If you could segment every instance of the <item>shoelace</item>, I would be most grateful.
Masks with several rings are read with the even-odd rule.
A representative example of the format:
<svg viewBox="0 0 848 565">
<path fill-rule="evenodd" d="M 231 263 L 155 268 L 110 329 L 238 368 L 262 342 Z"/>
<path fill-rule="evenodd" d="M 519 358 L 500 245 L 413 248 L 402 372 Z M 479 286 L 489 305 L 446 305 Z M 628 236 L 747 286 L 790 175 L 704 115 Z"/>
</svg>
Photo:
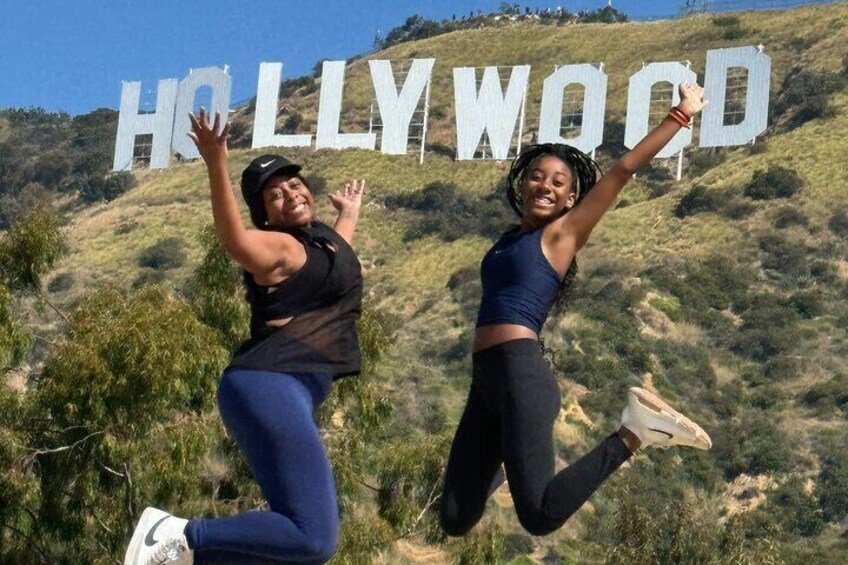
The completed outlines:
<svg viewBox="0 0 848 565">
<path fill-rule="evenodd" d="M 178 561 L 182 553 L 189 550 L 181 538 L 173 538 L 166 541 L 160 543 L 160 544 L 149 558 L 146 565 L 163 565 L 172 562 Z"/>
</svg>

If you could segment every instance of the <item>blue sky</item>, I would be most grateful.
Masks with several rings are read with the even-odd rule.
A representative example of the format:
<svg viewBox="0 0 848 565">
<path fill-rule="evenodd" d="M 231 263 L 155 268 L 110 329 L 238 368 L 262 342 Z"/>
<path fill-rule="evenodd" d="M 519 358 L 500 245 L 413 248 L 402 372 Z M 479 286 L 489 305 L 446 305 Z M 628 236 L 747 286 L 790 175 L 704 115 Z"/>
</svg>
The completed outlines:
<svg viewBox="0 0 848 565">
<path fill-rule="evenodd" d="M 369 50 L 379 29 L 384 34 L 416 13 L 430 19 L 443 19 L 477 10 L 496 11 L 502 1 L 314 0 L 310 2 L 273 0 L 176 0 L 164 1 L 142 0 L 4 0 L 0 20 L 0 108 L 40 106 L 50 111 L 65 111 L 75 115 L 101 107 L 118 108 L 122 80 L 142 81 L 144 90 L 154 89 L 159 78 L 183 78 L 190 68 L 229 65 L 233 81 L 233 102 L 254 96 L 260 61 L 282 61 L 284 79 L 309 73 L 319 59 L 342 60 Z M 648 16 L 677 13 L 683 0 L 615 0 L 613 5 L 638 19 Z M 572 11 L 602 7 L 607 0 L 581 0 L 575 2 L 556 0 L 549 3 L 532 1 L 518 3 L 522 6 L 555 8 L 558 4 Z"/>
</svg>

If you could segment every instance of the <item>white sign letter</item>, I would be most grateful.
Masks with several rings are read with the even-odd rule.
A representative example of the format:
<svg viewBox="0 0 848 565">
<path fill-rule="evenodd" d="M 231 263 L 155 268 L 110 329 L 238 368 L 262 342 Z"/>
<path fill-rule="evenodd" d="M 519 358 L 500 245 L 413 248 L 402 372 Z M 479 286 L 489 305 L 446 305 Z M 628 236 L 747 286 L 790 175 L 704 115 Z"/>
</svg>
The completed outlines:
<svg viewBox="0 0 848 565">
<path fill-rule="evenodd" d="M 414 59 L 399 95 L 390 60 L 373 60 L 369 61 L 373 84 L 383 126 L 382 132 L 381 151 L 385 154 L 406 154 L 410 123 L 413 115 L 429 82 L 435 59 Z"/>
<path fill-rule="evenodd" d="M 695 72 L 678 62 L 650 63 L 630 78 L 625 135 L 625 147 L 632 148 L 647 135 L 649 126 L 649 113 L 651 102 L 651 89 L 658 82 L 668 82 L 672 84 L 673 96 L 672 105 L 677 105 L 680 100 L 678 86 L 682 83 L 697 83 L 697 76 Z M 678 153 L 692 141 L 692 129 L 682 128 L 658 154 L 657 158 L 670 157 Z"/>
<path fill-rule="evenodd" d="M 132 171 L 132 165 L 136 135 L 152 134 L 152 144 L 150 169 L 166 168 L 169 162 L 174 113 L 177 96 L 178 83 L 176 79 L 159 80 L 158 86 L 156 112 L 149 114 L 138 114 L 141 86 L 141 82 L 123 82 L 113 165 L 113 171 Z"/>
<path fill-rule="evenodd" d="M 321 86 L 319 104 L 319 111 L 316 136 L 316 148 L 333 148 L 337 149 L 352 148 L 374 149 L 376 144 L 376 135 L 372 133 L 354 133 L 345 134 L 339 133 L 340 113 L 341 113 L 345 66 L 345 61 L 325 61 L 322 67 Z"/>
<path fill-rule="evenodd" d="M 500 160 L 506 159 L 514 136 L 516 124 L 523 109 L 530 69 L 530 65 L 513 67 L 506 95 L 502 89 L 497 67 L 486 67 L 478 95 L 476 87 L 476 69 L 466 67 L 453 69 L 455 94 L 457 141 L 457 160 L 472 160 L 484 132 L 488 132 L 493 158 Z"/>
<path fill-rule="evenodd" d="M 283 63 L 276 63 L 262 62 L 260 66 L 255 109 L 252 148 L 272 147 L 307 147 L 311 145 L 312 134 L 287 135 L 275 134 L 279 93 Z"/>
<path fill-rule="evenodd" d="M 710 102 L 704 109 L 700 134 L 700 147 L 734 146 L 749 143 L 767 128 L 771 61 L 770 57 L 757 48 L 750 46 L 745 47 L 711 50 L 707 51 L 705 79 L 705 99 Z M 728 68 L 744 66 L 748 71 L 745 118 L 741 123 L 734 125 L 724 125 Z"/>
<path fill-rule="evenodd" d="M 603 142 L 603 133 L 605 106 L 607 94 L 607 75 L 601 70 L 590 64 L 580 64 L 562 66 L 544 80 L 540 116 L 538 138 L 538 143 L 564 143 L 569 144 L 586 153 L 591 153 Z M 566 139 L 561 136 L 563 99 L 565 90 L 570 84 L 581 84 L 584 88 L 583 107 L 580 135 L 575 138 Z"/>
<path fill-rule="evenodd" d="M 180 153 L 184 158 L 193 159 L 200 155 L 193 141 L 186 134 L 190 131 L 191 126 L 188 114 L 194 111 L 194 103 L 197 91 L 200 87 L 209 87 L 212 91 L 211 107 L 206 109 L 210 116 L 210 124 L 213 120 L 215 112 L 220 112 L 222 126 L 228 121 L 232 79 L 226 71 L 215 67 L 206 67 L 190 70 L 188 76 L 180 81 L 176 109 L 172 147 L 174 151 Z"/>
</svg>

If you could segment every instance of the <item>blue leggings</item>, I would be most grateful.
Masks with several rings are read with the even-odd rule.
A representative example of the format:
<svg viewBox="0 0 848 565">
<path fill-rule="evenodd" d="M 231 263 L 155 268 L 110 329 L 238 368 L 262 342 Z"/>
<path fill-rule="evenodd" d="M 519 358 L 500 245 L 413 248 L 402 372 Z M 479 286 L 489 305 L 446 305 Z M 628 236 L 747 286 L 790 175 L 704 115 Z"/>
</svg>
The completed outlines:
<svg viewBox="0 0 848 565">
<path fill-rule="evenodd" d="M 223 421 L 243 454 L 270 507 L 270 511 L 252 511 L 226 518 L 190 520 L 186 527 L 185 534 L 196 564 L 215 563 L 243 564 L 323 563 L 331 558 L 336 548 L 339 519 L 336 493 L 330 464 L 313 418 L 314 410 L 328 395 L 332 379 L 331 375 L 279 373 L 230 367 L 223 373 L 218 390 L 218 404 Z"/>
</svg>

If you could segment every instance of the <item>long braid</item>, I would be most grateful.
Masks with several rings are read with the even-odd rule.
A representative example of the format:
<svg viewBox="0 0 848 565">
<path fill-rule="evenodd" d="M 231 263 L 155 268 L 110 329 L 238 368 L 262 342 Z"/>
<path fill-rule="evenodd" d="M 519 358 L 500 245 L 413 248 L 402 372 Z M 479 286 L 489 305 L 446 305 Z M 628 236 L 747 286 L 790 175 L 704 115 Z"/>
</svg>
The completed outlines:
<svg viewBox="0 0 848 565">
<path fill-rule="evenodd" d="M 532 170 L 533 165 L 542 157 L 551 156 L 557 157 L 569 167 L 572 178 L 571 191 L 576 194 L 575 207 L 597 183 L 600 172 L 598 164 L 590 157 L 572 146 L 556 143 L 543 143 L 529 146 L 516 157 L 511 166 L 505 184 L 507 201 L 521 218 L 523 209 L 522 186 L 525 175 Z M 572 262 L 559 287 L 555 300 L 554 310 L 557 314 L 562 310 L 569 295 L 569 291 L 578 272 L 576 257 Z M 563 214 L 569 211 L 564 209 Z"/>
</svg>

